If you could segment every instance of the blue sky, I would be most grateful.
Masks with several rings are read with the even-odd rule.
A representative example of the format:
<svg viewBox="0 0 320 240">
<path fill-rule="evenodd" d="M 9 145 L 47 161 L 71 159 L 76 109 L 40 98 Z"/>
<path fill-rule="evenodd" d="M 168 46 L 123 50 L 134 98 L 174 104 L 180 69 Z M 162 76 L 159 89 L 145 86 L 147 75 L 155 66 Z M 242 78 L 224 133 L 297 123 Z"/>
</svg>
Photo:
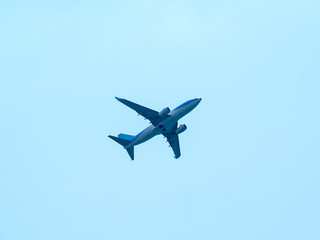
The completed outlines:
<svg viewBox="0 0 320 240">
<path fill-rule="evenodd" d="M 320 110 L 320 30 L 320 1 L 228 1 L 9 1 L 0 3 L 0 189 L 0 239 L 8 240 L 103 239 L 178 239 L 315 240 L 320 239 L 320 178 L 319 174 Z M 188 130 L 180 135 L 182 157 L 176 160 L 162 137 L 157 137 L 136 148 L 133 163 L 122 148 L 106 136 L 121 133 L 136 134 L 149 124 L 130 109 L 115 100 L 114 96 L 123 97 L 159 111 L 165 107 L 173 108 L 190 98 L 203 97 L 201 104 L 180 122 L 188 125 Z"/>
</svg>

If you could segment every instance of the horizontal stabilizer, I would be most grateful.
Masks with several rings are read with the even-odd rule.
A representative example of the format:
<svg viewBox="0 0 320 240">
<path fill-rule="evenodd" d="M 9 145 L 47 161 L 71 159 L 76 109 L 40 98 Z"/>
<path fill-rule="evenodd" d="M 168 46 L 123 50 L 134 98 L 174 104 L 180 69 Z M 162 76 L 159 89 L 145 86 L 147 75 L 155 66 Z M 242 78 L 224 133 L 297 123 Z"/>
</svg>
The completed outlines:
<svg viewBox="0 0 320 240">
<path fill-rule="evenodd" d="M 126 139 L 121 138 L 119 137 L 120 138 L 113 136 L 109 135 L 108 137 L 112 139 L 124 147 L 128 145 L 131 141 Z M 134 160 L 134 147 L 131 147 L 126 149 L 131 159 Z M 120 133 L 119 136 L 121 135 Z M 131 135 L 126 135 L 129 136 Z M 125 135 L 124 133 L 123 135 Z"/>
<path fill-rule="evenodd" d="M 131 147 L 126 149 L 132 161 L 133 159 L 134 161 L 134 147 Z"/>
<path fill-rule="evenodd" d="M 128 145 L 130 142 L 129 140 L 124 139 L 109 135 L 108 137 L 112 139 L 124 147 Z"/>
</svg>

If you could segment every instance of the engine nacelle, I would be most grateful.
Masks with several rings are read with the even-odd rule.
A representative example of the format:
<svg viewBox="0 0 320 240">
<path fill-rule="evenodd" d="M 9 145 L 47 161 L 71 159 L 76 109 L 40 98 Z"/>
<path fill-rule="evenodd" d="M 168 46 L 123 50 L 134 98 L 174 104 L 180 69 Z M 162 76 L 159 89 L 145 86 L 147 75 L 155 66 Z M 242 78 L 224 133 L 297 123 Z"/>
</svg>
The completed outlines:
<svg viewBox="0 0 320 240">
<path fill-rule="evenodd" d="M 167 115 L 170 111 L 171 110 L 167 107 L 165 108 L 161 111 L 159 113 L 160 118 L 161 117 Z"/>
<path fill-rule="evenodd" d="M 176 135 L 177 134 L 179 134 L 185 131 L 187 128 L 185 124 L 181 125 L 175 130 Z"/>
</svg>

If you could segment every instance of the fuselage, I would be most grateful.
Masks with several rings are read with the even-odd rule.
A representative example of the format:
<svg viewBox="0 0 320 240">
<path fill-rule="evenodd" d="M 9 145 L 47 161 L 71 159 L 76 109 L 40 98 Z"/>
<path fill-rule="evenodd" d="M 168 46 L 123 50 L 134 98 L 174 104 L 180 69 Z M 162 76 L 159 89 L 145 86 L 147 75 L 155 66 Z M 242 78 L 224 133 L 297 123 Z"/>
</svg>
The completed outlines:
<svg viewBox="0 0 320 240">
<path fill-rule="evenodd" d="M 135 138 L 126 146 L 125 147 L 126 149 L 135 146 L 144 142 L 152 138 L 157 135 L 164 133 L 167 131 L 169 131 L 176 126 L 177 121 L 193 110 L 200 102 L 202 98 L 196 98 L 191 100 L 190 100 L 182 104 L 168 113 L 167 117 L 164 118 L 164 120 L 155 126 L 151 125 L 145 129 L 135 136 Z"/>
</svg>

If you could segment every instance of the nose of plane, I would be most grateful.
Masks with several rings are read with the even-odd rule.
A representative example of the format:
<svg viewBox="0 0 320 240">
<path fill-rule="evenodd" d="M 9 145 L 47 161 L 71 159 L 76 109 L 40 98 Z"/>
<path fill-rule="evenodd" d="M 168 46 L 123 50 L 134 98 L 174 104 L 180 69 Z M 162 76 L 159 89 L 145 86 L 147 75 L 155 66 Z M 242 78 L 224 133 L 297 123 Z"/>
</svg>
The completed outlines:
<svg viewBox="0 0 320 240">
<path fill-rule="evenodd" d="M 194 102 L 196 107 L 198 104 L 199 104 L 202 99 L 202 98 L 199 97 L 193 100 L 196 100 Z"/>
</svg>

